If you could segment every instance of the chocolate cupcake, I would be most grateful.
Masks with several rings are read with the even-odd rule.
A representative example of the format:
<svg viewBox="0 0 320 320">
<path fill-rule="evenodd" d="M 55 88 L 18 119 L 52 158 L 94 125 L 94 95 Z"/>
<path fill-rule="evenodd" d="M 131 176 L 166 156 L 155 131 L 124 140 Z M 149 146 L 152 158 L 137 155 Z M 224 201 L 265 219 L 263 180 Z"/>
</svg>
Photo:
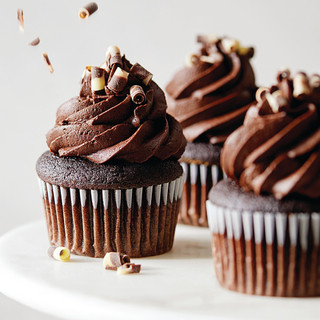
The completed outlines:
<svg viewBox="0 0 320 320">
<path fill-rule="evenodd" d="M 242 126 L 229 136 L 224 145 L 221 157 L 221 165 L 226 173 L 232 180 L 221 181 L 210 191 L 207 206 L 209 223 L 212 234 L 212 249 L 216 272 L 220 284 L 228 289 L 252 294 L 287 297 L 292 296 L 303 297 L 320 295 L 320 163 L 320 75 L 308 76 L 304 73 L 297 73 L 293 78 L 287 70 L 278 73 L 277 84 L 268 89 L 260 88 L 257 92 L 257 102 L 248 111 Z"/>
<path fill-rule="evenodd" d="M 47 133 L 47 143 L 51 152 L 47 151 L 38 160 L 36 168 L 40 180 L 50 244 L 67 247 L 76 254 L 102 258 L 106 252 L 115 251 L 125 253 L 133 257 L 141 257 L 160 254 L 168 251 L 172 248 L 182 190 L 183 171 L 177 160 L 183 152 L 186 144 L 180 124 L 172 117 L 166 113 L 167 104 L 163 92 L 152 79 L 152 74 L 137 63 L 133 65 L 121 54 L 118 47 L 113 46 L 108 49 L 106 62 L 100 67 L 87 67 L 84 73 L 79 96 L 71 99 L 60 106 L 57 112 L 55 127 Z"/>
<path fill-rule="evenodd" d="M 206 36 L 198 36 L 198 42 L 202 44 L 199 53 L 188 56 L 186 62 L 186 66 L 175 74 L 173 78 L 166 88 L 168 105 L 168 112 L 174 116 L 181 124 L 188 143 L 181 160 L 185 174 L 181 210 L 179 219 L 181 223 L 199 226 L 208 226 L 205 203 L 210 188 L 223 178 L 223 172 L 220 166 L 220 153 L 224 142 L 230 133 L 242 124 L 244 116 L 254 98 L 256 88 L 254 74 L 249 61 L 253 54 L 253 48 L 243 48 L 237 40 L 225 37 L 221 38 Z"/>
</svg>

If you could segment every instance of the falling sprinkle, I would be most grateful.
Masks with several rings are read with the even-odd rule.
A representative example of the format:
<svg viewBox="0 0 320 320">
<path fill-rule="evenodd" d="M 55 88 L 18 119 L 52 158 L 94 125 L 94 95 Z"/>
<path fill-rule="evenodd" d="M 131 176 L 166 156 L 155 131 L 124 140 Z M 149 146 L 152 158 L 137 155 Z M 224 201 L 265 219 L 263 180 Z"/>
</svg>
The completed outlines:
<svg viewBox="0 0 320 320">
<path fill-rule="evenodd" d="M 19 27 L 21 32 L 24 32 L 24 25 L 23 10 L 21 9 L 17 9 L 17 18 L 19 22 Z"/>
<path fill-rule="evenodd" d="M 36 38 L 28 44 L 31 46 L 37 46 L 40 42 L 40 38 L 38 37 Z"/>
<path fill-rule="evenodd" d="M 54 70 L 51 63 L 49 58 L 46 52 L 43 52 L 42 54 L 45 61 L 47 65 L 50 72 L 51 73 L 55 72 L 54 71 Z"/>
</svg>

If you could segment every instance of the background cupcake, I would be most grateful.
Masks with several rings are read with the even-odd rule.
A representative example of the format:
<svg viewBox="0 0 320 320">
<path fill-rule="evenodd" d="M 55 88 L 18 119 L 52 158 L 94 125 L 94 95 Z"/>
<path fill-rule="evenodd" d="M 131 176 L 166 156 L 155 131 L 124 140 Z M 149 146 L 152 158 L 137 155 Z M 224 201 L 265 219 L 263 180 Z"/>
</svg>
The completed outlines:
<svg viewBox="0 0 320 320">
<path fill-rule="evenodd" d="M 228 289 L 254 294 L 284 296 L 320 296 L 320 241 L 320 114 L 320 75 L 314 75 L 309 77 L 304 73 L 298 73 L 291 79 L 289 71 L 282 71 L 277 76 L 278 84 L 268 89 L 262 88 L 257 91 L 257 104 L 248 110 L 243 126 L 237 129 L 227 140 L 222 151 L 221 162 L 223 169 L 232 180 L 223 181 L 210 191 L 208 203 L 208 215 L 212 236 L 212 245 L 216 271 L 219 282 Z"/>
<path fill-rule="evenodd" d="M 183 197 L 180 215 L 180 222 L 194 225 L 207 226 L 205 203 L 209 189 L 224 176 L 220 167 L 220 153 L 224 142 L 230 133 L 242 124 L 244 116 L 254 98 L 256 88 L 254 74 L 249 61 L 254 52 L 252 48 L 243 48 L 237 40 L 226 37 L 220 38 L 213 36 L 198 36 L 197 41 L 202 44 L 199 53 L 188 56 L 185 67 L 176 73 L 166 88 L 169 113 L 175 116 L 181 124 L 188 143 L 181 160 L 186 175 L 183 190 Z"/>
<path fill-rule="evenodd" d="M 102 258 L 107 251 L 120 251 L 135 257 L 154 255 L 171 250 L 182 189 L 182 169 L 177 160 L 184 151 L 185 141 L 179 123 L 165 112 L 167 107 L 163 91 L 151 80 L 153 75 L 137 63 L 133 65 L 121 54 L 118 47 L 113 46 L 108 49 L 106 62 L 100 67 L 87 66 L 83 76 L 80 95 L 67 101 L 58 108 L 55 127 L 47 133 L 47 143 L 50 149 L 38 159 L 37 170 L 40 180 L 50 242 L 55 245 L 66 246 L 74 253 Z"/>
</svg>

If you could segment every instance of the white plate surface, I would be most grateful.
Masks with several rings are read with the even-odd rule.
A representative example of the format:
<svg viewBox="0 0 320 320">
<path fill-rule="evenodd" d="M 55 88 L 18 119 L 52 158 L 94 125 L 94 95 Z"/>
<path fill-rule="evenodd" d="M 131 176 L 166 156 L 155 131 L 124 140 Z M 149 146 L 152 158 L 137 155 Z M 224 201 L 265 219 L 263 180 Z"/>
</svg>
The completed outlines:
<svg viewBox="0 0 320 320">
<path fill-rule="evenodd" d="M 197 228 L 178 225 L 174 247 L 172 251 L 161 256 L 131 260 L 142 265 L 141 274 L 119 276 L 116 272 L 103 270 L 102 259 L 89 258 L 72 255 L 70 262 L 64 263 L 53 260 L 47 256 L 48 241 L 44 221 L 38 221 L 10 231 L 0 239 L 0 291 L 12 298 L 37 310 L 67 319 L 108 319 L 112 320 L 123 319 L 135 320 L 154 319 L 176 320 L 199 319 L 223 320 L 250 319 L 268 320 L 273 319 L 308 320 L 319 319 L 320 311 L 320 298 L 296 299 L 249 296 L 231 292 L 220 288 L 214 275 L 210 244 L 210 235 L 207 229 Z"/>
</svg>

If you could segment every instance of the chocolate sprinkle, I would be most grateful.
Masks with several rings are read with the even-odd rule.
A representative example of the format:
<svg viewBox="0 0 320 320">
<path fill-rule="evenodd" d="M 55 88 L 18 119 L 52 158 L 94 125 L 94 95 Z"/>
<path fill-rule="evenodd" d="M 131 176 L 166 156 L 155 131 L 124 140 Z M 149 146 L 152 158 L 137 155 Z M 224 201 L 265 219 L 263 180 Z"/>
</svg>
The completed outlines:
<svg viewBox="0 0 320 320">
<path fill-rule="evenodd" d="M 38 37 L 36 38 L 28 44 L 31 46 L 37 46 L 40 42 L 40 38 Z"/>
<path fill-rule="evenodd" d="M 140 104 L 144 103 L 146 99 L 146 96 L 142 87 L 138 85 L 132 85 L 130 89 L 130 94 L 131 98 L 134 103 L 139 105 Z"/>
<path fill-rule="evenodd" d="M 82 19 L 86 19 L 96 11 L 98 10 L 98 5 L 94 2 L 92 2 L 86 5 L 82 8 L 79 11 L 79 17 Z"/>
<path fill-rule="evenodd" d="M 147 70 L 138 63 L 136 63 L 131 67 L 130 72 L 133 76 L 140 80 L 146 85 L 148 85 L 151 80 L 153 75 Z"/>
<path fill-rule="evenodd" d="M 24 32 L 24 25 L 23 10 L 21 9 L 17 9 L 17 18 L 20 24 L 19 25 L 20 30 L 23 32 Z"/>
<path fill-rule="evenodd" d="M 55 72 L 54 71 L 54 70 L 51 63 L 49 58 L 46 52 L 43 52 L 42 55 L 47 65 L 50 72 L 51 73 Z"/>
<path fill-rule="evenodd" d="M 130 258 L 128 255 L 117 252 L 107 252 L 104 258 L 103 263 L 106 270 L 117 270 L 117 268 L 127 263 L 130 263 Z"/>
<path fill-rule="evenodd" d="M 118 274 L 127 274 L 140 273 L 141 269 L 141 265 L 136 264 L 132 263 L 125 263 L 117 269 Z"/>
<path fill-rule="evenodd" d="M 117 93 L 123 91 L 123 90 L 126 85 L 128 81 L 128 73 L 120 68 L 121 67 L 118 67 L 112 76 L 112 77 L 109 81 L 108 86 L 107 84 L 108 89 L 112 90 L 112 91 Z"/>
</svg>

